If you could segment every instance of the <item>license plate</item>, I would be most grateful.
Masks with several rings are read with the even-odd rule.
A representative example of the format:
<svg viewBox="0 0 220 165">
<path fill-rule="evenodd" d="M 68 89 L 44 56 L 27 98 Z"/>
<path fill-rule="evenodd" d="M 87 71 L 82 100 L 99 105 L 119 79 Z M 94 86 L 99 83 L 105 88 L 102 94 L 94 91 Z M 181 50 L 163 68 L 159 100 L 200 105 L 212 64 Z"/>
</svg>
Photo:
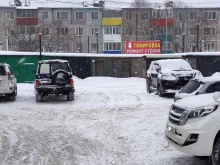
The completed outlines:
<svg viewBox="0 0 220 165">
<path fill-rule="evenodd" d="M 170 125 L 168 125 L 167 128 L 170 133 L 175 134 L 175 127 L 174 127 Z"/>
</svg>

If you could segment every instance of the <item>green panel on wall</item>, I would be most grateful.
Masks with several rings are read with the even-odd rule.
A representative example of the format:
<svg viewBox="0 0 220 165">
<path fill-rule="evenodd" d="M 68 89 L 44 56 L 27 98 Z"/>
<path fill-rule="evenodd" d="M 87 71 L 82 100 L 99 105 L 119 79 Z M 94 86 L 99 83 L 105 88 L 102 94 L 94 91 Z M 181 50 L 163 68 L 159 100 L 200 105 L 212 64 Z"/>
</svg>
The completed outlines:
<svg viewBox="0 0 220 165">
<path fill-rule="evenodd" d="M 10 56 L 4 55 L 6 56 L 2 55 L 4 56 L 0 56 L 0 63 L 8 63 L 16 74 L 17 81 L 18 83 L 33 82 L 35 78 L 35 74 L 34 71 L 37 67 L 37 64 L 39 60 L 39 56 L 14 56 L 8 55 Z M 51 58 L 51 57 L 42 56 L 42 60 L 52 59 Z"/>
</svg>

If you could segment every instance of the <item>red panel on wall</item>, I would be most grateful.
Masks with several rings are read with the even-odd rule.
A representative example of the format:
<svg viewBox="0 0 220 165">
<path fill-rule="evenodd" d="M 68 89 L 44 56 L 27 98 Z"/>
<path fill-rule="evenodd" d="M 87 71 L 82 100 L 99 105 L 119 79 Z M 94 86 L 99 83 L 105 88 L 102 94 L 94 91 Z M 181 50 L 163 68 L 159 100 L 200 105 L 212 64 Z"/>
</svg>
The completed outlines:
<svg viewBox="0 0 220 165">
<path fill-rule="evenodd" d="M 152 26 L 166 26 L 166 18 L 155 18 L 151 19 L 151 23 L 150 21 L 151 25 Z M 173 26 L 173 18 L 167 18 L 167 26 Z"/>
<path fill-rule="evenodd" d="M 17 20 L 17 25 L 38 25 L 38 18 L 17 18 L 17 19 L 16 22 Z"/>
</svg>

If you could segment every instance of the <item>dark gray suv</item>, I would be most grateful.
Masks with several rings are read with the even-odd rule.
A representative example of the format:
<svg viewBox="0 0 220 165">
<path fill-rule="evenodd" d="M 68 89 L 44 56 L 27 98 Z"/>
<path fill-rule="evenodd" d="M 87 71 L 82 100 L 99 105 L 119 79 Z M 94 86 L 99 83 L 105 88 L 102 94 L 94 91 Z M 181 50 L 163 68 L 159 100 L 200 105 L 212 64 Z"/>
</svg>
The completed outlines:
<svg viewBox="0 0 220 165">
<path fill-rule="evenodd" d="M 74 100 L 74 91 L 75 93 L 74 82 L 72 76 L 72 72 L 68 61 L 66 60 L 55 59 L 53 60 L 47 60 L 39 61 L 36 73 L 36 77 L 34 85 L 35 87 L 36 101 L 38 102 L 42 102 L 44 96 L 49 95 L 55 94 L 56 95 L 67 95 L 67 100 L 70 101 Z"/>
</svg>

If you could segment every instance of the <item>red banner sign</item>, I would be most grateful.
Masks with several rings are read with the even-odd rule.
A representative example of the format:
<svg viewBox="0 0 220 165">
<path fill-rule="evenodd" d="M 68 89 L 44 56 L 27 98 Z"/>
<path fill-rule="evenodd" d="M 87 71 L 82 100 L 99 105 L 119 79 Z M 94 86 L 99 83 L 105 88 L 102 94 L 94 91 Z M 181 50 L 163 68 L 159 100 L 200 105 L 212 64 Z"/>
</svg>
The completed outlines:
<svg viewBox="0 0 220 165">
<path fill-rule="evenodd" d="M 150 41 L 126 41 L 125 48 L 125 53 L 128 54 L 161 54 L 161 41 L 157 40 L 154 40 Z"/>
</svg>

